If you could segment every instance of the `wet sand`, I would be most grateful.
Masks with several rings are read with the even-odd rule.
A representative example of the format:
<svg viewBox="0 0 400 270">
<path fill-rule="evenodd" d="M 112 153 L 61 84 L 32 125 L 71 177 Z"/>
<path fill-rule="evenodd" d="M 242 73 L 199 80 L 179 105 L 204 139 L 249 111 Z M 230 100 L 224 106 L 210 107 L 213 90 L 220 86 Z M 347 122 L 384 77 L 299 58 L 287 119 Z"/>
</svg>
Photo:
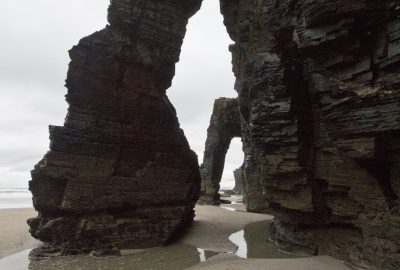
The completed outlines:
<svg viewBox="0 0 400 270">
<path fill-rule="evenodd" d="M 247 225 L 252 223 L 261 221 L 272 220 L 272 216 L 265 215 L 245 212 L 239 212 L 231 211 L 215 206 L 203 206 L 198 205 L 196 208 L 196 217 L 193 225 L 185 236 L 181 240 L 182 243 L 195 246 L 199 248 L 216 252 L 234 252 L 237 250 L 237 246 L 228 239 L 230 235 L 243 229 Z"/>
<path fill-rule="evenodd" d="M 22 209 L 0 209 L 0 258 L 28 249 L 35 247 L 40 243 L 31 237 L 28 231 L 28 226 L 26 220 L 31 217 L 37 216 L 36 211 L 32 208 L 26 208 Z"/>
<path fill-rule="evenodd" d="M 116 257 L 96 258 L 87 255 L 55 258 L 40 260 L 29 260 L 29 249 L 0 260 L 0 269 L 27 270 L 63 269 L 67 270 L 82 269 L 88 270 L 101 269 L 113 269 L 126 270 L 130 269 L 155 270 L 211 269 L 215 270 L 224 269 L 266 269 L 273 270 L 277 269 L 321 270 L 348 270 L 342 262 L 329 257 L 322 257 L 302 258 L 280 252 L 273 243 L 268 242 L 265 228 L 272 220 L 272 216 L 244 212 L 227 210 L 216 206 L 197 206 L 195 222 L 188 232 L 175 244 L 164 247 L 155 248 L 139 252 L 125 249 L 124 253 L 129 255 Z M 32 239 L 27 231 L 26 219 L 35 215 L 34 209 L 14 209 L 10 210 L 0 210 L 0 222 L 2 230 L 0 236 L 2 243 L 0 247 L 0 254 L 8 254 L 37 246 L 37 242 Z"/>
<path fill-rule="evenodd" d="M 189 270 L 244 270 L 242 269 L 250 270 L 326 270 L 351 270 L 342 262 L 334 259 L 328 256 L 321 256 L 305 258 L 289 259 L 241 259 L 231 255 L 225 255 L 212 258 L 207 262 L 186 269 Z"/>
</svg>

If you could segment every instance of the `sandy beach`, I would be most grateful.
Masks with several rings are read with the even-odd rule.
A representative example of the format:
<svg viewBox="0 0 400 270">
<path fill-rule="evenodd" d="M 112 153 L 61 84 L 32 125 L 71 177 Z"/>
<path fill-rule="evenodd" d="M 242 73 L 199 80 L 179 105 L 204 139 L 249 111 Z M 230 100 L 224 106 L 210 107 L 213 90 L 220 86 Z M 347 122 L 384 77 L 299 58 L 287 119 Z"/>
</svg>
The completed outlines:
<svg viewBox="0 0 400 270">
<path fill-rule="evenodd" d="M 133 269 L 174 270 L 184 269 L 199 270 L 211 269 L 216 270 L 254 269 L 283 270 L 291 269 L 302 270 L 344 270 L 349 269 L 342 262 L 327 256 L 300 258 L 293 258 L 279 252 L 272 243 L 267 248 L 276 249 L 269 253 L 268 258 L 244 258 L 240 258 L 238 250 L 245 248 L 245 255 L 250 254 L 251 244 L 243 239 L 239 247 L 229 240 L 236 233 L 244 229 L 244 234 L 248 233 L 245 228 L 251 228 L 255 224 L 260 224 L 262 229 L 272 220 L 272 216 L 229 210 L 215 206 L 196 206 L 196 218 L 192 227 L 178 242 L 167 247 L 156 248 L 140 252 L 134 251 L 124 251 L 126 256 L 95 259 L 89 256 L 77 256 L 41 261 L 28 261 L 29 250 L 39 245 L 39 242 L 30 237 L 26 223 L 27 218 L 35 216 L 36 212 L 32 209 L 0 209 L 0 257 L 0 269 L 32 269 L 36 270 L 55 269 L 62 265 L 64 269 L 97 269 L 101 265 L 102 269 Z M 260 243 L 265 243 L 261 236 L 256 238 L 261 239 Z M 279 255 L 274 258 L 275 254 Z"/>
<path fill-rule="evenodd" d="M 26 208 L 22 209 L 0 209 L 0 258 L 37 246 L 40 243 L 31 237 L 28 231 L 28 226 L 26 222 L 27 218 L 33 217 L 37 215 L 36 211 L 32 208 Z"/>
<path fill-rule="evenodd" d="M 240 270 L 244 269 L 249 270 L 287 270 L 291 269 L 296 270 L 350 270 L 350 268 L 346 267 L 344 263 L 328 256 L 322 256 L 306 258 L 292 259 L 240 259 L 236 257 L 227 255 L 228 256 L 222 256 L 216 257 L 207 262 L 195 266 L 187 269 L 194 270 Z"/>
</svg>

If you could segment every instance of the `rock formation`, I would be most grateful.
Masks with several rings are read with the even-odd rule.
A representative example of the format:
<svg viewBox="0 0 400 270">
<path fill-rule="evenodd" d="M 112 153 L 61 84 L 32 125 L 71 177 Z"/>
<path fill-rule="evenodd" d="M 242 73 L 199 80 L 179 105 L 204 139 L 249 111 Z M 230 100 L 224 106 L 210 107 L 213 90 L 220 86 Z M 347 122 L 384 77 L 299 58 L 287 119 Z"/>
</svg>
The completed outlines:
<svg viewBox="0 0 400 270">
<path fill-rule="evenodd" d="M 313 254 L 328 254 L 366 268 L 392 270 L 400 268 L 400 3 L 396 0 L 220 0 L 227 32 L 235 43 L 231 48 L 238 100 L 221 99 L 216 102 L 210 127 L 202 169 L 202 194 L 206 201 L 218 201 L 219 178 L 222 172 L 225 154 L 232 137 L 242 137 L 245 155 L 244 171 L 247 208 L 254 212 L 272 212 L 277 217 L 271 231 L 276 243 L 286 250 L 301 250 Z M 30 186 L 39 217 L 30 220 L 31 232 L 37 238 L 73 252 L 126 241 L 144 247 L 165 243 L 190 223 L 193 217 L 193 206 L 199 193 L 199 177 L 197 161 L 179 127 L 175 111 L 165 95 L 173 77 L 188 19 L 200 6 L 200 0 L 112 0 L 109 12 L 109 27 L 84 39 L 70 53 L 72 59 L 67 79 L 69 111 L 64 127 L 50 127 L 51 150 L 33 171 Z"/>
<path fill-rule="evenodd" d="M 248 209 L 272 212 L 276 217 L 273 229 L 275 242 L 285 249 L 307 251 L 312 254 L 329 254 L 360 266 L 377 269 L 400 269 L 400 211 L 399 202 L 400 188 L 400 19 L 399 1 L 357 0 L 283 0 L 256 1 L 250 0 L 221 0 L 221 6 L 228 32 L 235 43 L 231 48 L 243 130 L 242 138 L 244 145 Z"/>
<path fill-rule="evenodd" d="M 70 52 L 71 61 L 66 82 L 69 110 L 63 127 L 50 126 L 50 150 L 34 168 L 30 184 L 35 208 L 39 211 L 39 216 L 28 221 L 31 233 L 35 238 L 51 243 L 53 250 L 61 249 L 62 253 L 69 254 L 96 249 L 103 250 L 120 245 L 142 248 L 163 244 L 169 241 L 192 222 L 194 215 L 193 209 L 199 195 L 200 179 L 197 157 L 191 150 L 177 119 L 175 110 L 166 96 L 166 90 L 171 84 L 189 18 L 200 8 L 201 0 L 162 1 L 150 0 L 112 0 L 109 9 L 109 27 L 83 39 Z"/>
<path fill-rule="evenodd" d="M 244 191 L 245 182 L 243 167 L 242 165 L 241 167 L 237 169 L 233 172 L 234 174 L 235 181 L 235 185 L 233 191 L 237 193 L 242 194 Z"/>
<path fill-rule="evenodd" d="M 201 176 L 201 193 L 200 202 L 208 204 L 219 204 L 220 194 L 219 196 L 220 183 L 224 168 L 225 157 L 230 145 L 232 139 L 236 137 L 241 137 L 241 130 L 237 99 L 220 98 L 215 101 L 209 127 L 207 131 L 207 136 L 204 155 L 202 164 L 200 168 Z"/>
</svg>

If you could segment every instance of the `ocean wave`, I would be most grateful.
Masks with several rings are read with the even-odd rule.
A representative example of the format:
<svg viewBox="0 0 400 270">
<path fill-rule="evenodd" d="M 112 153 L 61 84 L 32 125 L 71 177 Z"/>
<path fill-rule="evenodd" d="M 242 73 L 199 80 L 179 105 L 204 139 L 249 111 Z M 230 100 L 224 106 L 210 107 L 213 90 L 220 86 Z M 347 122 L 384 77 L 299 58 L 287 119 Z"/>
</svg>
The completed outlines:
<svg viewBox="0 0 400 270">
<path fill-rule="evenodd" d="M 30 191 L 28 189 L 24 188 L 0 188 L 0 199 L 5 198 L 28 198 L 32 197 L 32 195 Z"/>
</svg>

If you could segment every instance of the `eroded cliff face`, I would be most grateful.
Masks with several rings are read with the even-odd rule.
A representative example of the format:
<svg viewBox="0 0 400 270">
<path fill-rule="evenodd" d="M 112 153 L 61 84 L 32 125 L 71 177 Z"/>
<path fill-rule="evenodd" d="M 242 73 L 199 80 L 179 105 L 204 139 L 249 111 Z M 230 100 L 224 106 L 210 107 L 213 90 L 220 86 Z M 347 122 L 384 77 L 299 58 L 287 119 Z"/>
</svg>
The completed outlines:
<svg viewBox="0 0 400 270">
<path fill-rule="evenodd" d="M 400 209 L 399 205 L 400 185 L 400 22 L 399 17 L 400 7 L 398 1 L 337 0 L 333 1 L 317 0 L 221 0 L 221 8 L 229 34 L 236 44 L 230 47 L 233 55 L 233 70 L 237 79 L 236 88 L 239 94 L 239 105 L 242 118 L 246 182 L 249 187 L 246 202 L 249 210 L 261 212 L 271 212 L 277 217 L 272 230 L 276 243 L 286 250 L 304 250 L 312 254 L 329 254 L 367 268 L 386 269 L 400 269 Z"/>
<path fill-rule="evenodd" d="M 238 100 L 234 98 L 220 98 L 214 101 L 214 106 L 207 133 L 203 162 L 200 168 L 201 176 L 201 193 L 200 202 L 208 204 L 219 204 L 220 194 L 219 196 L 220 183 L 224 168 L 226 154 L 229 148 L 232 139 L 236 137 L 241 137 L 241 122 L 238 107 Z"/>
<path fill-rule="evenodd" d="M 190 149 L 183 132 L 179 126 L 175 110 L 166 96 L 166 90 L 171 84 L 188 20 L 200 8 L 201 0 L 168 0 L 164 1 L 148 0 L 111 0 L 108 18 L 110 26 L 81 40 L 70 52 L 71 61 L 66 84 L 68 91 L 66 98 L 69 105 L 68 114 L 63 127 L 50 126 L 51 149 L 35 167 L 30 184 L 35 208 L 39 211 L 39 216 L 28 221 L 32 235 L 36 238 L 51 244 L 53 250 L 61 249 L 63 253 L 70 254 L 97 249 L 104 250 L 115 246 L 126 245 L 137 248 L 144 248 L 166 243 L 190 224 L 194 216 L 193 207 L 199 196 L 200 178 L 197 157 Z"/>
<path fill-rule="evenodd" d="M 218 135 L 218 128 L 207 144 L 221 147 L 209 147 L 209 157 L 216 154 L 217 166 L 206 160 L 203 165 L 203 194 L 215 199 L 217 187 L 214 176 L 222 173 L 223 160 L 219 154 L 229 147 L 225 139 L 233 136 L 242 137 L 245 154 L 244 172 L 247 209 L 251 211 L 272 213 L 277 217 L 271 231 L 276 243 L 286 250 L 300 250 L 315 254 L 328 254 L 367 268 L 384 269 L 400 269 L 400 48 L 400 4 L 394 0 L 221 0 L 221 6 L 228 32 L 236 44 L 231 47 L 238 99 L 237 104 L 241 120 L 241 133 Z M 199 195 L 200 175 L 196 156 L 190 149 L 177 120 L 175 111 L 165 95 L 173 77 L 188 19 L 200 6 L 200 0 L 112 0 L 109 12 L 110 26 L 84 39 L 70 51 L 71 61 L 67 82 L 69 110 L 64 127 L 50 127 L 51 149 L 32 173 L 31 189 L 39 216 L 28 221 L 33 236 L 69 254 L 130 243 L 131 247 L 147 247 L 166 243 L 193 220 L 193 207 Z"/>
</svg>

